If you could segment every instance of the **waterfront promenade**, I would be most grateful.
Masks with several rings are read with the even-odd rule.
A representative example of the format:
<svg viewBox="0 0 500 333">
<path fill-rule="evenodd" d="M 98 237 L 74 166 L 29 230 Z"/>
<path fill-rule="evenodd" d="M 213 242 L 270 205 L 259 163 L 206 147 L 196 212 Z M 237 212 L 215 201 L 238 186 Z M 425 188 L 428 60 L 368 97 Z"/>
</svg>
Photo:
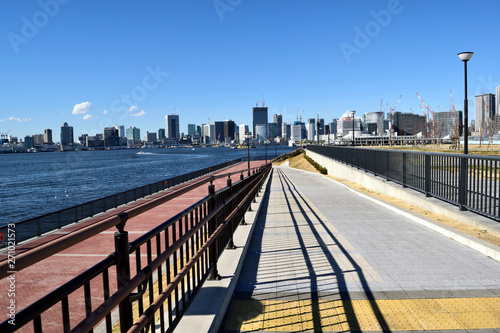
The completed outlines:
<svg viewBox="0 0 500 333">
<path fill-rule="evenodd" d="M 287 332 L 310 331 L 320 332 L 355 331 L 449 331 L 500 332 L 500 262 L 469 248 L 418 223 L 416 218 L 403 216 L 397 208 L 390 209 L 324 176 L 282 166 L 273 169 L 262 204 L 232 302 L 223 328 L 223 332 Z"/>
<path fill-rule="evenodd" d="M 59 287 L 74 277 L 83 272 L 115 251 L 113 235 L 117 229 L 113 227 L 16 273 L 15 286 L 15 303 L 17 312 Z M 128 220 L 124 228 L 129 233 L 129 242 L 134 240 L 206 196 L 208 192 L 208 183 L 205 184 L 179 196 Z M 56 231 L 49 234 L 18 245 L 15 250 L 17 255 L 44 245 L 50 241 L 97 223 L 107 217 L 154 199 L 174 192 L 191 183 L 211 176 L 205 176 L 144 198 L 71 226 Z M 44 332 L 62 332 L 61 321 L 61 308 L 59 304 L 46 311 L 42 317 Z M 82 287 L 80 291 L 69 296 L 69 309 L 71 313 L 72 326 L 85 317 L 84 291 Z M 9 281 L 5 278 L 0 281 L 0 289 L 4 295 L 0 299 L 0 307 L 4 310 L 6 316 L 10 298 L 6 296 L 9 289 Z M 244 171 L 243 176 L 247 177 L 247 162 L 242 162 L 218 171 L 213 175 L 224 174 L 239 171 Z M 93 295 L 102 295 L 102 280 L 91 283 L 93 303 L 99 305 L 102 300 Z M 227 177 L 214 180 L 215 191 L 227 186 Z M 111 292 L 116 289 L 116 275 L 113 269 L 109 270 Z M 265 161 L 251 161 L 250 168 L 262 166 Z M 33 332 L 32 324 L 28 324 L 19 332 Z M 7 260 L 6 249 L 0 253 L 0 261 Z M 233 182 L 240 179 L 240 174 L 232 175 Z M 135 262 L 131 274 L 135 275 Z M 144 252 L 141 257 L 147 257 Z"/>
</svg>

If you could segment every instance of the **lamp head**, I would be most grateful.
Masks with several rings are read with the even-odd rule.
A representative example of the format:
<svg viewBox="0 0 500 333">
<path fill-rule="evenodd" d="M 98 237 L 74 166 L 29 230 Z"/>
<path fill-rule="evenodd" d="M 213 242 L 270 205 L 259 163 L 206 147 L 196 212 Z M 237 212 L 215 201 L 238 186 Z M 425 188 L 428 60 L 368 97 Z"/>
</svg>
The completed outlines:
<svg viewBox="0 0 500 333">
<path fill-rule="evenodd" d="M 458 53 L 458 57 L 463 61 L 466 62 L 470 60 L 473 54 L 473 52 L 460 52 L 462 53 Z"/>
</svg>

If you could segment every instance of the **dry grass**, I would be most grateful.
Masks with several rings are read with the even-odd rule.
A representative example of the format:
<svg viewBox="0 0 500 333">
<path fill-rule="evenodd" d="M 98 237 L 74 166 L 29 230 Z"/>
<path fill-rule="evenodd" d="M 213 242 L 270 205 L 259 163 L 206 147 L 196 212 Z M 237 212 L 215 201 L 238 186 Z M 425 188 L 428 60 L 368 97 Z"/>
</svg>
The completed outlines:
<svg viewBox="0 0 500 333">
<path fill-rule="evenodd" d="M 296 156 L 289 159 L 289 163 L 290 167 L 291 167 L 308 171 L 316 173 L 320 172 L 308 161 L 304 158 L 304 153 L 301 154 Z"/>
<path fill-rule="evenodd" d="M 478 227 L 459 221 L 454 220 L 450 218 L 408 203 L 396 198 L 373 191 L 353 182 L 347 180 L 334 177 L 329 175 L 330 178 L 343 183 L 357 191 L 367 194 L 380 200 L 422 216 L 461 231 L 495 245 L 500 246 L 500 236 Z M 290 159 L 290 167 L 292 167 L 318 173 L 318 172 L 301 154 L 295 157 Z"/>
</svg>

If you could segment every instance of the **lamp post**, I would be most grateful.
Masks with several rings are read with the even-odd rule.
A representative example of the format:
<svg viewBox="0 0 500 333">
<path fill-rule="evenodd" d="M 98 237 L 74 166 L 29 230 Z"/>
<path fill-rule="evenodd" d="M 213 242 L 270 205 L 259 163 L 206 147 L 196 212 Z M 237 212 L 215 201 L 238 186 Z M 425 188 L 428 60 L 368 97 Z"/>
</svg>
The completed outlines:
<svg viewBox="0 0 500 333">
<path fill-rule="evenodd" d="M 471 58 L 473 54 L 473 52 L 460 52 L 462 53 L 458 53 L 458 57 L 464 62 L 464 81 L 465 85 L 464 108 L 464 154 L 468 154 L 468 110 L 467 87 L 467 63 Z"/>
<path fill-rule="evenodd" d="M 352 110 L 354 111 L 350 111 L 352 112 L 352 126 L 353 124 L 352 128 L 353 132 L 352 130 L 352 147 L 356 146 L 355 145 L 355 137 L 354 132 L 355 128 L 354 124 L 355 118 L 354 118 L 356 111 Z"/>
<path fill-rule="evenodd" d="M 247 144 L 247 148 L 248 156 L 247 154 L 248 166 L 248 178 L 250 175 L 250 158 L 249 151 L 250 147 L 249 142 L 251 136 L 250 134 L 246 134 Z"/>
<path fill-rule="evenodd" d="M 267 164 L 267 141 L 266 139 L 265 146 L 265 161 L 266 159 L 265 163 Z"/>
</svg>

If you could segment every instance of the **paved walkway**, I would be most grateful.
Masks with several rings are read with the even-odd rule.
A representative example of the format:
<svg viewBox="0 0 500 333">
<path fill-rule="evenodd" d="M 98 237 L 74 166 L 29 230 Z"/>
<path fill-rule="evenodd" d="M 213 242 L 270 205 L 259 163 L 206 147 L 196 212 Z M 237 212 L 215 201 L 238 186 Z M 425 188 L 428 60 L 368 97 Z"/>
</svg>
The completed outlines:
<svg viewBox="0 0 500 333">
<path fill-rule="evenodd" d="M 310 331 L 322 332 L 335 331 L 389 331 L 456 330 L 461 331 L 500 332 L 500 263 L 348 190 L 343 186 L 323 176 L 285 167 L 274 167 L 268 188 L 224 328 L 226 332 L 252 331 L 283 332 Z"/>
</svg>

